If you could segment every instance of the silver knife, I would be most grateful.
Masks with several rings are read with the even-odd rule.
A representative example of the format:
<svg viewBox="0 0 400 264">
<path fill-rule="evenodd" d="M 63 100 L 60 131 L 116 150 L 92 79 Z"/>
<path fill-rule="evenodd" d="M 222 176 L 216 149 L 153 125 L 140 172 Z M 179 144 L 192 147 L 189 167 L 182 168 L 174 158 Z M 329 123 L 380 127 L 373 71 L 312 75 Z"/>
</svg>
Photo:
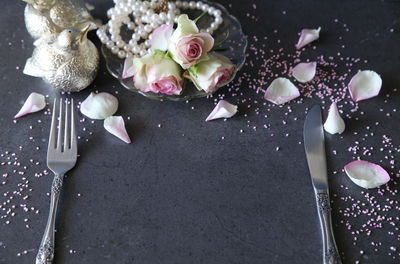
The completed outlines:
<svg viewBox="0 0 400 264">
<path fill-rule="evenodd" d="M 323 264 L 342 264 L 335 241 L 332 227 L 331 212 L 327 172 L 326 158 L 323 127 L 322 120 L 321 109 L 319 105 L 315 105 L 308 113 L 305 121 L 303 135 L 304 133 L 304 143 L 306 155 L 318 209 L 319 218 L 322 231 L 323 245 Z"/>
</svg>

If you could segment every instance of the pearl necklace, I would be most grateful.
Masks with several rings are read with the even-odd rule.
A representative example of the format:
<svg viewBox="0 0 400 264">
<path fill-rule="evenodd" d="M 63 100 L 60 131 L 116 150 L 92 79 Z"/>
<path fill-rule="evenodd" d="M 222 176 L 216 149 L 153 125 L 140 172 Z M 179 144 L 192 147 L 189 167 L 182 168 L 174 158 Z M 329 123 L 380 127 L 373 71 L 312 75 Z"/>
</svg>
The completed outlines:
<svg viewBox="0 0 400 264">
<path fill-rule="evenodd" d="M 177 18 L 181 11 L 180 9 L 198 9 L 203 11 L 214 17 L 214 22 L 211 23 L 210 27 L 203 31 L 212 34 L 219 26 L 223 21 L 221 11 L 205 3 L 190 1 L 191 2 L 184 1 L 168 2 L 168 13 L 162 12 L 158 14 L 154 10 L 157 5 L 157 0 L 152 0 L 151 2 L 139 0 L 114 0 L 115 6 L 107 11 L 107 15 L 109 19 L 107 25 L 100 27 L 97 31 L 97 35 L 102 43 L 114 54 L 123 59 L 132 56 L 143 56 L 150 52 L 150 44 L 148 38 L 152 31 L 163 24 L 171 25 L 177 22 Z M 120 35 L 122 26 L 126 26 L 128 29 L 133 31 L 131 38 L 127 44 Z M 135 18 L 133 21 L 131 17 Z"/>
</svg>

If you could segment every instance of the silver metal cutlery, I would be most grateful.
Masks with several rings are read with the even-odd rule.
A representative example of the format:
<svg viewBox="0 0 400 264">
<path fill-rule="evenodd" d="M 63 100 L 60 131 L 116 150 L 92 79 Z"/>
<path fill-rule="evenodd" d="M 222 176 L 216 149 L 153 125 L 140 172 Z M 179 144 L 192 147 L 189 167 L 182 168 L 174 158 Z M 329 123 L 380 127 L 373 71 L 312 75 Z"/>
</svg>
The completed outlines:
<svg viewBox="0 0 400 264">
<path fill-rule="evenodd" d="M 335 241 L 332 226 L 331 211 L 328 182 L 326 158 L 324 138 L 324 132 L 322 122 L 321 108 L 317 105 L 310 110 L 306 118 L 304 126 L 304 142 L 306 155 L 314 191 L 318 208 L 318 214 L 322 231 L 323 245 L 323 264 L 342 264 Z"/>
<path fill-rule="evenodd" d="M 36 264 L 52 264 L 54 257 L 55 231 L 55 224 L 58 202 L 63 183 L 64 174 L 70 170 L 75 166 L 77 158 L 77 139 L 74 118 L 74 107 L 73 100 L 69 103 L 66 99 L 65 104 L 65 113 L 63 114 L 63 103 L 61 99 L 60 101 L 58 123 L 56 115 L 57 101 L 55 99 L 53 110 L 47 156 L 47 166 L 55 175 L 52 183 L 51 190 L 50 212 L 44 234 L 36 258 Z"/>
</svg>

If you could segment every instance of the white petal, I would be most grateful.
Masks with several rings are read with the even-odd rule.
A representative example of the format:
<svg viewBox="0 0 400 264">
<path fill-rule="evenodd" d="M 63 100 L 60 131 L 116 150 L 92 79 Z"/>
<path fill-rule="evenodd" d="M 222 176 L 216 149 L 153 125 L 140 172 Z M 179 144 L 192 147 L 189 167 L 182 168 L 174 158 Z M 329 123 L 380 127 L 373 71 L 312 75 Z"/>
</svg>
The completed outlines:
<svg viewBox="0 0 400 264">
<path fill-rule="evenodd" d="M 317 63 L 315 62 L 311 62 L 307 63 L 300 63 L 295 66 L 292 71 L 293 77 L 298 81 L 302 83 L 305 83 L 310 81 L 314 78 L 316 73 L 316 69 Z"/>
<path fill-rule="evenodd" d="M 235 105 L 233 105 L 228 102 L 224 100 L 220 100 L 216 106 L 213 110 L 209 115 L 206 120 L 206 121 L 210 121 L 215 119 L 224 118 L 229 118 L 233 116 L 237 113 L 238 109 L 239 108 Z"/>
<path fill-rule="evenodd" d="M 303 29 L 301 32 L 301 34 L 297 44 L 295 45 L 296 49 L 300 49 L 303 47 L 316 40 L 319 38 L 319 35 L 321 28 L 320 26 L 318 29 Z"/>
<path fill-rule="evenodd" d="M 166 51 L 168 48 L 169 42 L 171 38 L 173 31 L 174 30 L 172 25 L 161 25 L 152 32 L 149 38 L 149 40 L 150 46 L 152 51 L 159 50 Z"/>
<path fill-rule="evenodd" d="M 382 185 L 387 183 L 390 179 L 390 177 L 386 170 L 380 166 L 376 164 L 361 160 L 357 160 L 349 163 L 344 168 L 345 172 L 354 183 L 361 187 L 369 189 L 372 188 L 376 188 Z"/>
<path fill-rule="evenodd" d="M 333 102 L 330 107 L 329 111 L 328 116 L 324 124 L 324 128 L 328 133 L 333 134 L 340 134 L 344 132 L 345 128 L 345 123 L 340 114 L 337 107 L 336 102 Z"/>
<path fill-rule="evenodd" d="M 120 116 L 109 116 L 111 117 L 107 117 L 104 121 L 104 127 L 107 131 L 120 139 L 128 144 L 132 142 L 126 130 L 124 121 L 122 117 Z"/>
<path fill-rule="evenodd" d="M 283 104 L 287 102 L 300 96 L 300 93 L 297 87 L 289 80 L 285 78 L 276 78 L 267 89 L 265 93 L 264 98 L 269 101 L 276 104 Z"/>
<path fill-rule="evenodd" d="M 113 115 L 117 111 L 118 107 L 118 101 L 116 97 L 106 92 L 102 92 L 97 94 L 92 92 L 82 103 L 80 107 L 80 110 L 82 114 L 92 119 L 96 119 L 101 120 Z"/>
<path fill-rule="evenodd" d="M 45 100 L 45 96 L 41 94 L 33 92 L 29 95 L 24 104 L 17 114 L 13 118 L 18 118 L 28 114 L 31 113 L 39 111 L 45 108 L 46 104 Z"/>
<path fill-rule="evenodd" d="M 379 74 L 373 71 L 365 70 L 366 71 L 361 71 L 354 75 L 349 83 L 348 87 L 352 100 L 356 102 L 374 97 L 378 95 L 380 91 L 382 84 L 382 80 Z"/>
</svg>

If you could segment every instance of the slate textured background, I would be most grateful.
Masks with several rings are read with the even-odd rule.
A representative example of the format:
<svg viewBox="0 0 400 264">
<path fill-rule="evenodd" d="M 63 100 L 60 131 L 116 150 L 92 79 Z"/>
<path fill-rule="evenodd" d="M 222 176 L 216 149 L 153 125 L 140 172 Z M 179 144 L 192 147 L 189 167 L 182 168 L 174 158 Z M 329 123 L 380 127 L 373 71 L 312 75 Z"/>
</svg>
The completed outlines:
<svg viewBox="0 0 400 264">
<path fill-rule="evenodd" d="M 185 103 L 151 101 L 123 89 L 105 70 L 103 60 L 98 77 L 90 88 L 72 97 L 82 101 L 92 90 L 119 92 L 120 107 L 118 113 L 132 118 L 126 122 L 134 143 L 128 146 L 103 131 L 101 122 L 78 124 L 82 138 L 79 147 L 80 156 L 78 164 L 66 179 L 62 211 L 57 226 L 56 263 L 140 263 L 178 264 L 183 263 L 231 264 L 288 263 L 297 264 L 322 263 L 321 244 L 315 204 L 305 160 L 303 146 L 297 143 L 301 140 L 305 106 L 312 106 L 317 100 L 306 100 L 304 104 L 295 107 L 299 112 L 299 121 L 283 128 L 280 115 L 270 121 L 278 131 L 281 127 L 292 136 L 272 138 L 262 130 L 239 133 L 246 125 L 247 117 L 262 127 L 262 116 L 257 116 L 243 105 L 239 114 L 229 121 L 203 122 L 213 107 L 213 100 L 200 99 Z M 399 33 L 400 2 L 367 0 L 335 1 L 290 0 L 276 1 L 238 1 L 218 0 L 242 21 L 246 33 L 251 36 L 264 36 L 277 29 L 281 32 L 282 46 L 291 47 L 300 29 L 322 25 L 324 31 L 320 42 L 322 51 L 332 51 L 336 29 L 332 21 L 336 18 L 350 26 L 351 31 L 347 36 L 347 55 L 369 59 L 369 67 L 382 74 L 385 83 L 382 94 L 390 93 L 396 99 L 384 105 L 384 96 L 364 102 L 361 109 L 367 113 L 349 125 L 349 129 L 360 127 L 385 119 L 375 131 L 382 134 L 391 133 L 394 141 L 398 140 L 399 117 L 396 113 L 387 119 L 378 109 L 390 110 L 398 105 L 399 96 L 391 91 L 400 83 L 398 72 L 400 68 Z M 2 6 L 0 21 L 0 125 L 0 152 L 16 152 L 21 164 L 28 164 L 32 158 L 41 162 L 38 166 L 28 165 L 26 176 L 33 191 L 26 203 L 40 210 L 39 214 L 18 212 L 7 226 L 4 219 L 0 220 L 0 264 L 33 263 L 46 221 L 49 199 L 47 195 L 52 178 L 50 174 L 39 178 L 34 177 L 34 173 L 45 169 L 46 146 L 50 118 L 42 112 L 21 119 L 14 125 L 12 117 L 31 90 L 47 94 L 52 98 L 56 95 L 40 80 L 22 74 L 23 65 L 32 52 L 32 42 L 23 24 L 23 1 L 5 1 Z M 332 197 L 336 236 L 344 263 L 399 263 L 399 258 L 394 259 L 383 250 L 376 252 L 369 247 L 371 239 L 361 237 L 354 246 L 350 233 L 340 223 L 339 211 L 341 199 Z M 341 154 L 330 159 L 330 168 L 338 170 L 352 158 L 344 147 L 358 138 L 350 132 L 346 132 L 344 140 L 328 136 L 327 150 L 337 149 Z M 345 195 L 339 185 L 346 184 L 355 197 L 361 196 L 360 189 L 350 183 L 346 176 L 340 173 L 330 178 L 333 194 Z M 92 0 L 91 4 L 95 5 L 94 15 L 104 20 L 106 10 L 112 5 L 112 1 Z M 391 245 L 399 241 L 383 232 L 374 235 L 374 240 Z M 0 187 L 0 193 L 14 190 L 19 180 L 11 177 L 8 184 Z M 257 99 L 262 97 L 246 87 L 242 87 L 244 96 Z M 260 17 L 258 23 L 250 19 L 247 13 Z M 25 227 L 24 218 L 29 218 L 29 228 Z M 249 72 L 258 70 L 247 67 L 243 70 Z M 98 43 L 95 35 L 91 33 L 91 39 Z M 25 249 L 29 252 L 18 257 Z M 274 151 L 278 145 L 282 150 Z"/>
</svg>

